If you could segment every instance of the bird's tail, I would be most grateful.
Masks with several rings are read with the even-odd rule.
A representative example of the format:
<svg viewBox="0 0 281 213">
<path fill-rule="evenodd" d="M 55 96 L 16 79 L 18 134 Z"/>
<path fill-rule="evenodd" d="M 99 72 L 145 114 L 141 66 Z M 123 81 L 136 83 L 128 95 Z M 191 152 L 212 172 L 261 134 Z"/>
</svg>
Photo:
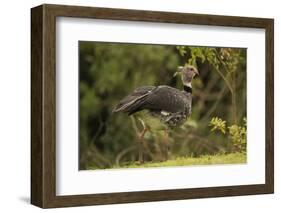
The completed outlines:
<svg viewBox="0 0 281 213">
<path fill-rule="evenodd" d="M 143 95 L 138 97 L 129 96 L 120 101 L 118 105 L 112 110 L 113 113 L 118 112 L 124 112 L 129 114 L 130 115 L 139 110 L 139 109 L 142 105 L 143 101 L 146 96 L 147 95 Z"/>
</svg>

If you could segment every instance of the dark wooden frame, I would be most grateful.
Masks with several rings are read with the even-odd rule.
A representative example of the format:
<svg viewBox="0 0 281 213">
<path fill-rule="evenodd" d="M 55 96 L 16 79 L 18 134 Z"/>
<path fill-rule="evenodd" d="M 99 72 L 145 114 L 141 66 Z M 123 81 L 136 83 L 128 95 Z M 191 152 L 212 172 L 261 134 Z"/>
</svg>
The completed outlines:
<svg viewBox="0 0 281 213">
<path fill-rule="evenodd" d="M 131 10 L 57 5 L 42 5 L 31 9 L 31 125 L 31 203 L 43 208 L 88 205 L 154 201 L 214 197 L 274 193 L 274 188 L 274 83 L 274 20 L 270 19 L 226 16 L 206 15 L 177 13 Z M 211 187 L 205 188 L 160 190 L 154 191 L 129 192 L 62 196 L 56 196 L 56 155 L 55 148 L 56 142 L 55 138 L 56 132 L 56 86 L 55 82 L 56 44 L 55 38 L 56 32 L 56 17 L 70 17 L 103 19 L 170 23 L 236 27 L 259 28 L 265 29 L 266 35 L 266 121 L 266 169 L 266 184 L 253 185 Z"/>
</svg>

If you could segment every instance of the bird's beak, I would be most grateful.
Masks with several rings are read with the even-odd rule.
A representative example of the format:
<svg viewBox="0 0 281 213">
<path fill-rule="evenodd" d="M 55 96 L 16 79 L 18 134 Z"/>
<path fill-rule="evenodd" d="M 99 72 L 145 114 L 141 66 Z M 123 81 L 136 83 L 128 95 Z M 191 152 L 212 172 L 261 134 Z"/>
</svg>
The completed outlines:
<svg viewBox="0 0 281 213">
<path fill-rule="evenodd" d="M 199 73 L 197 69 L 194 69 L 194 73 L 197 75 L 199 75 Z"/>
</svg>

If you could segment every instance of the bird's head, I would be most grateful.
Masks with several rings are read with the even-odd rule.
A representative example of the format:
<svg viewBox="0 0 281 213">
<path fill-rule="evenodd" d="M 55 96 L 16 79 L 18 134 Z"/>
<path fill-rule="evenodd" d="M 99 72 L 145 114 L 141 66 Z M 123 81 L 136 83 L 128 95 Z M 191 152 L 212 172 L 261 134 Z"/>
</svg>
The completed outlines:
<svg viewBox="0 0 281 213">
<path fill-rule="evenodd" d="M 173 75 L 176 76 L 179 74 L 180 74 L 183 82 L 183 84 L 190 84 L 195 75 L 199 75 L 199 73 L 197 69 L 193 66 L 192 65 L 188 65 L 183 67 L 182 66 L 178 67 L 178 71 Z"/>
</svg>

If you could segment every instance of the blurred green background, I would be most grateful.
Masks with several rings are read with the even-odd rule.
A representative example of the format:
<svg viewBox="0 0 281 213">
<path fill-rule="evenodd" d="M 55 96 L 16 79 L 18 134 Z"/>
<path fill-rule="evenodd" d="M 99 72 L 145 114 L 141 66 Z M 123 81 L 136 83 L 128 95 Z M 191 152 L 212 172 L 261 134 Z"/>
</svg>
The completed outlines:
<svg viewBox="0 0 281 213">
<path fill-rule="evenodd" d="M 113 107 L 125 96 L 131 92 L 137 87 L 147 85 L 168 85 L 179 89 L 183 88 L 180 78 L 172 78 L 178 66 L 189 64 L 196 66 L 201 74 L 193 82 L 193 100 L 191 117 L 182 127 L 170 132 L 171 154 L 170 159 L 175 160 L 180 159 L 182 164 L 189 158 L 199 159 L 203 156 L 222 155 L 239 153 L 238 163 L 245 162 L 246 156 L 246 49 L 238 48 L 223 48 L 180 46 L 133 44 L 108 43 L 79 41 L 79 76 L 80 80 L 79 103 L 79 169 L 98 169 L 122 167 L 130 167 L 138 160 L 138 145 L 136 139 L 136 131 L 129 116 L 121 113 L 112 113 Z M 163 153 L 161 151 L 161 135 L 148 133 L 145 138 L 147 148 L 146 161 L 156 163 L 161 161 Z M 228 160 L 220 160 L 220 163 L 228 163 Z M 229 163 L 236 163 L 235 159 Z"/>
</svg>

